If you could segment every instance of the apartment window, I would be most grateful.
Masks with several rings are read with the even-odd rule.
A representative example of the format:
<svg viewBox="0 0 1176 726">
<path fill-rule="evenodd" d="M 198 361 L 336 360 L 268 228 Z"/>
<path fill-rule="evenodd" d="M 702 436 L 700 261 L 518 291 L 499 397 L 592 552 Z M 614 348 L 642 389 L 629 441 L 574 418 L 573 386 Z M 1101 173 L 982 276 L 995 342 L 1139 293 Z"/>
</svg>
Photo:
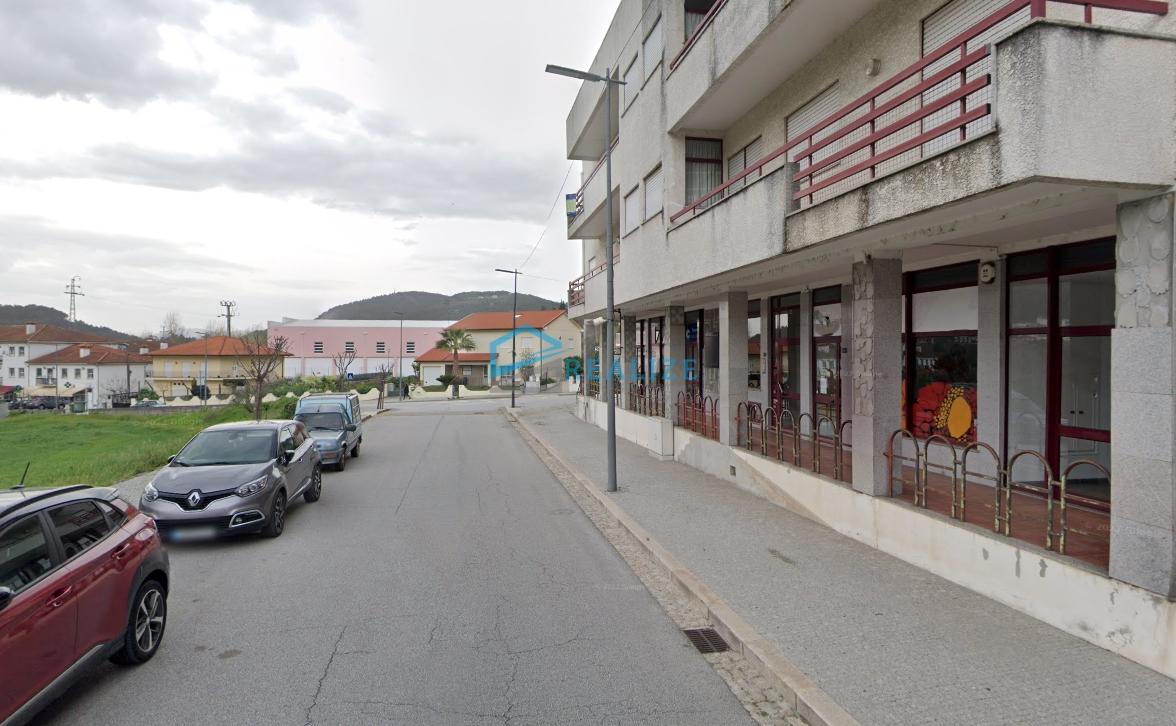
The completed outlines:
<svg viewBox="0 0 1176 726">
<path fill-rule="evenodd" d="M 25 376 L 25 369 L 23 368 L 19 368 L 18 371 L 18 376 L 22 378 Z"/>
<path fill-rule="evenodd" d="M 68 379 L 69 375 L 67 374 L 69 373 L 68 368 L 61 368 L 60 370 L 61 378 L 64 379 Z"/>
<path fill-rule="evenodd" d="M 416 345 L 415 347 L 415 341 L 408 341 L 405 345 L 405 353 L 410 354 L 415 354 Z"/>
<path fill-rule="evenodd" d="M 642 56 L 644 67 L 644 78 L 648 79 L 662 62 L 663 56 L 663 42 L 660 18 L 655 23 L 653 28 L 643 41 Z"/>
<path fill-rule="evenodd" d="M 627 108 L 636 97 L 640 89 L 641 81 L 639 74 L 641 68 L 638 63 L 638 59 L 635 55 L 624 74 L 623 79 L 625 84 L 623 87 L 623 108 Z"/>
<path fill-rule="evenodd" d="M 637 229 L 641 221 L 639 188 L 636 187 L 624 197 L 624 234 L 628 234 Z"/>
<path fill-rule="evenodd" d="M 474 370 L 472 366 L 462 366 L 462 374 L 465 378 L 473 375 Z"/>
<path fill-rule="evenodd" d="M 18 354 L 23 356 L 25 353 L 25 347 L 23 346 L 19 346 Z"/>
<path fill-rule="evenodd" d="M 787 138 L 789 142 L 808 137 L 808 143 L 799 143 L 789 155 L 789 162 L 799 162 L 801 167 L 806 167 L 821 161 L 837 153 L 843 145 L 857 139 L 850 137 L 831 143 L 809 156 L 801 156 L 810 146 L 836 133 L 840 129 L 840 124 L 832 124 L 818 131 L 817 128 L 840 108 L 840 87 L 835 83 L 788 116 L 787 121 Z M 820 181 L 839 172 L 842 165 L 851 160 L 856 162 L 861 159 L 856 155 L 830 165 L 811 178 L 799 180 L 806 186 Z M 822 191 L 822 198 L 840 193 L 845 185 L 856 183 L 856 177 Z"/>
<path fill-rule="evenodd" d="M 663 174 L 662 167 L 659 165 L 645 180 L 645 209 L 644 218 L 647 220 L 660 213 L 663 209 Z"/>
<path fill-rule="evenodd" d="M 94 369 L 92 368 L 87 368 L 86 371 L 86 375 L 87 379 L 93 379 L 94 377 Z"/>
<path fill-rule="evenodd" d="M 82 370 L 79 368 L 75 368 L 74 371 L 74 378 L 79 380 L 82 376 Z"/>
<path fill-rule="evenodd" d="M 686 138 L 686 204 L 691 204 L 722 183 L 723 173 L 723 164 L 722 141 L 713 139 Z"/>
<path fill-rule="evenodd" d="M 313 352 L 317 354 L 322 354 L 324 351 L 324 345 L 322 341 L 315 341 L 313 344 Z"/>
<path fill-rule="evenodd" d="M 376 354 L 386 354 L 386 345 L 384 341 L 376 341 Z"/>
<path fill-rule="evenodd" d="M 344 347 L 344 352 L 348 353 L 352 353 L 356 352 L 355 345 L 354 341 L 346 341 Z"/>
<path fill-rule="evenodd" d="M 696 33 L 699 27 L 714 5 L 717 0 L 686 0 L 684 7 L 685 13 L 685 39 L 688 40 Z"/>
<path fill-rule="evenodd" d="M 37 368 L 36 371 L 36 377 L 39 378 L 43 377 L 43 369 L 41 368 Z"/>
<path fill-rule="evenodd" d="M 15 350 L 16 350 L 15 346 L 9 346 L 8 349 L 8 354 L 11 355 L 15 355 Z"/>
<path fill-rule="evenodd" d="M 8 373 L 10 377 L 15 377 L 16 373 L 15 372 L 15 368 L 11 367 L 8 369 Z"/>
<path fill-rule="evenodd" d="M 728 158 L 728 179 L 732 179 L 764 156 L 764 141 L 762 135 Z M 741 189 L 745 186 L 749 178 L 737 180 L 728 188 L 729 194 Z"/>
</svg>

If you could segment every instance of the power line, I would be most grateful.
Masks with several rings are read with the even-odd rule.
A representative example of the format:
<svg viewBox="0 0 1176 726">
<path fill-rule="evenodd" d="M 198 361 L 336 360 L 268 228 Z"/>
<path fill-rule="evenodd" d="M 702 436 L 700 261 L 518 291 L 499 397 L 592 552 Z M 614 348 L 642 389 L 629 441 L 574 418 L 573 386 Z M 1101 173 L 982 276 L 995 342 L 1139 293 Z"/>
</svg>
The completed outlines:
<svg viewBox="0 0 1176 726">
<path fill-rule="evenodd" d="M 226 309 L 224 313 L 217 316 L 226 318 L 226 329 L 228 337 L 232 337 L 232 318 L 235 316 L 234 309 L 236 305 L 235 301 L 227 300 L 222 300 L 219 304 Z"/>
<path fill-rule="evenodd" d="M 531 249 L 529 254 L 519 267 L 520 269 L 526 266 L 532 258 L 542 240 L 550 226 L 551 216 L 563 195 L 568 180 L 576 162 L 572 161 L 570 164 L 552 205 L 546 217 L 546 223 L 537 240 Z"/>
</svg>

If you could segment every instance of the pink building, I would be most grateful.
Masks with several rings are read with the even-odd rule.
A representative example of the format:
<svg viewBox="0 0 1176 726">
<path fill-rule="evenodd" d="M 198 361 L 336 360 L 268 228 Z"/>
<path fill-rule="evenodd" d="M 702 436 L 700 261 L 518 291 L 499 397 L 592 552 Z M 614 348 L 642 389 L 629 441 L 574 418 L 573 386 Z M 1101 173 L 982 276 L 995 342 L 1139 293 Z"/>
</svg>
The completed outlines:
<svg viewBox="0 0 1176 726">
<path fill-rule="evenodd" d="M 333 357 L 341 353 L 355 352 L 355 359 L 348 371 L 357 374 L 375 372 L 381 365 L 389 365 L 394 372 L 398 364 L 402 375 L 412 375 L 412 361 L 421 353 L 434 347 L 443 329 L 454 321 L 386 320 L 330 320 L 320 319 L 304 320 L 284 319 L 280 322 L 270 321 L 267 326 L 270 343 L 279 337 L 286 337 L 292 357 L 286 360 L 285 371 L 287 377 L 332 375 L 336 373 Z"/>
</svg>

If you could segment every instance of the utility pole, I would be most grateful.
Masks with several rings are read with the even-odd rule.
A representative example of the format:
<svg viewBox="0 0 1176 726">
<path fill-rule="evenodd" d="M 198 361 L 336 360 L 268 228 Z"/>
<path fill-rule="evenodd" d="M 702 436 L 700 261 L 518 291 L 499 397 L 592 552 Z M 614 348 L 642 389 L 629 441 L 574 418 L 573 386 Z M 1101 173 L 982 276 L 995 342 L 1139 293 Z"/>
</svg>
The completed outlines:
<svg viewBox="0 0 1176 726">
<path fill-rule="evenodd" d="M 517 318 L 517 279 L 520 272 L 516 269 L 509 270 L 496 268 L 495 271 L 513 275 L 514 285 L 512 301 L 512 314 L 511 318 L 512 326 L 511 341 L 512 345 L 511 374 L 512 378 L 511 385 L 511 408 L 516 408 L 516 340 Z"/>
<path fill-rule="evenodd" d="M 236 306 L 235 301 L 227 300 L 221 300 L 219 304 L 225 308 L 225 313 L 220 314 L 218 317 L 222 317 L 226 319 L 226 328 L 228 337 L 232 337 L 232 318 L 236 316 L 234 310 Z"/>
<path fill-rule="evenodd" d="M 78 283 L 80 279 L 79 275 L 71 278 L 65 290 L 70 299 L 69 306 L 69 314 L 68 318 L 70 322 L 77 323 L 76 298 L 84 295 Z"/>
</svg>

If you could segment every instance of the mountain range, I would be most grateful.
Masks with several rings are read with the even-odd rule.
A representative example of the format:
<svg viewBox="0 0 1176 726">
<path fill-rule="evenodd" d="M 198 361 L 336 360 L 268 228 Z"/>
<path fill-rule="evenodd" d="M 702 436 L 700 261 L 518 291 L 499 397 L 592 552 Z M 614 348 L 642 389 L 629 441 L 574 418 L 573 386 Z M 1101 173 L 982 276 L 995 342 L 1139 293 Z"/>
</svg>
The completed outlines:
<svg viewBox="0 0 1176 726">
<path fill-rule="evenodd" d="M 511 310 L 513 294 L 509 291 L 474 291 L 457 293 L 449 295 L 419 291 L 407 291 L 387 294 L 335 306 L 319 314 L 318 319 L 385 320 L 404 318 L 411 320 L 456 320 L 476 312 Z M 518 310 L 552 310 L 566 307 L 563 303 L 532 295 L 519 293 Z"/>
<path fill-rule="evenodd" d="M 135 339 L 139 337 L 107 327 L 92 325 L 81 321 L 74 323 L 69 321 L 67 314 L 55 308 L 41 305 L 22 305 L 0 304 L 0 324 L 19 324 L 31 322 L 50 324 L 65 328 L 107 337 L 113 340 L 122 340 Z"/>
</svg>

